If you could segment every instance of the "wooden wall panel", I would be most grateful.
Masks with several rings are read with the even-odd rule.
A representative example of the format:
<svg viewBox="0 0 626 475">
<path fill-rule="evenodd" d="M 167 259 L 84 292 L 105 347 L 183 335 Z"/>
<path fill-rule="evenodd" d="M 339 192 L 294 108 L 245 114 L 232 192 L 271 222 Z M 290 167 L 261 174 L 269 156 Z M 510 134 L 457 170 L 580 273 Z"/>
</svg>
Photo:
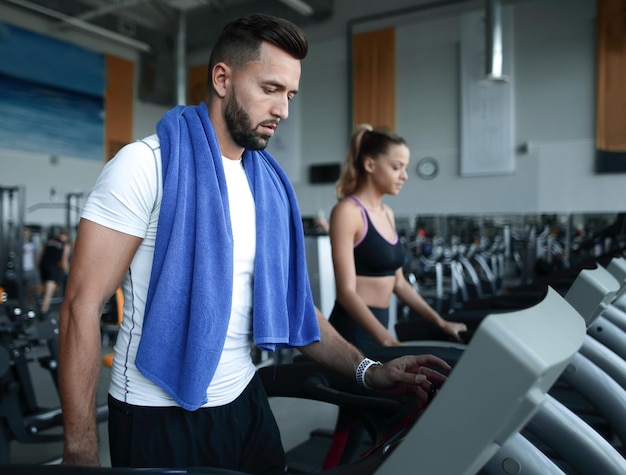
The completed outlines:
<svg viewBox="0 0 626 475">
<path fill-rule="evenodd" d="M 596 150 L 596 172 L 601 173 L 626 172 L 626 0 L 597 0 L 597 27 L 598 41 L 597 84 Z"/>
<path fill-rule="evenodd" d="M 126 144 L 133 140 L 133 108 L 134 96 L 133 92 L 134 82 L 134 62 L 110 55 L 106 55 L 106 68 L 107 80 L 105 92 L 105 162 L 109 160 Z"/>
<path fill-rule="evenodd" d="M 395 31 L 392 27 L 387 29 L 364 33 L 354 34 L 352 39 L 353 109 L 352 113 L 353 121 L 353 127 L 361 123 L 368 123 L 376 127 L 383 127 L 396 131 L 396 87 L 395 46 Z"/>
<path fill-rule="evenodd" d="M 206 100 L 208 81 L 208 65 L 202 65 L 189 68 L 188 73 L 188 90 L 187 105 L 197 105 Z"/>
</svg>

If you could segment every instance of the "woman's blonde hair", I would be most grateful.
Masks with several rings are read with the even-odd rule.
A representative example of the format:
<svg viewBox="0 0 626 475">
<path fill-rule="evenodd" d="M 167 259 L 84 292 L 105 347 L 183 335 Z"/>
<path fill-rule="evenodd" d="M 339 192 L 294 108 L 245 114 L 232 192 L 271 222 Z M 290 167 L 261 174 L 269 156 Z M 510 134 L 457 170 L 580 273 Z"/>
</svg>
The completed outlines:
<svg viewBox="0 0 626 475">
<path fill-rule="evenodd" d="M 406 141 L 400 136 L 392 132 L 382 129 L 374 129 L 370 124 L 360 124 L 355 129 L 351 138 L 348 154 L 342 168 L 340 176 L 335 186 L 337 198 L 340 200 L 356 192 L 363 183 L 366 176 L 364 165 L 365 159 L 369 157 L 375 160 L 388 152 L 391 145 L 406 145 Z"/>
</svg>

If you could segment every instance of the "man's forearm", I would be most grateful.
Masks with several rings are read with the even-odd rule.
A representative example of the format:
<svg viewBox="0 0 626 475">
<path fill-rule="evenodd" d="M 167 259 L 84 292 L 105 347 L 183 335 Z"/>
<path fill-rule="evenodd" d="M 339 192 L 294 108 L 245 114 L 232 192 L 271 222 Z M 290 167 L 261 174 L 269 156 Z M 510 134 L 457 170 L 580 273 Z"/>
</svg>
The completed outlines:
<svg viewBox="0 0 626 475">
<path fill-rule="evenodd" d="M 318 322 L 320 327 L 321 337 L 320 341 L 300 348 L 303 354 L 319 363 L 332 369 L 349 378 L 356 379 L 363 387 L 382 389 L 400 389 L 405 392 L 414 392 L 425 399 L 426 395 L 421 385 L 425 383 L 429 385 L 428 378 L 440 384 L 446 378 L 430 367 L 439 368 L 446 371 L 451 371 L 450 366 L 444 361 L 432 355 L 409 355 L 394 359 L 382 364 L 368 360 L 364 360 L 363 354 L 355 347 L 342 338 L 318 310 Z"/>
<path fill-rule="evenodd" d="M 96 403 L 96 394 L 100 370 L 101 350 L 99 332 L 99 319 L 95 326 L 92 317 L 83 315 L 84 321 L 78 326 L 76 317 L 72 318 L 66 306 L 62 311 L 59 339 L 59 382 L 61 402 L 63 414 L 65 444 L 64 449 L 64 463 L 83 465 L 93 465 L 98 463 L 98 449 L 95 407 Z"/>
<path fill-rule="evenodd" d="M 315 361 L 340 373 L 349 378 L 354 378 L 356 369 L 358 365 L 364 358 L 363 354 L 355 347 L 346 341 L 323 316 L 318 310 L 318 322 L 320 327 L 321 339 L 320 341 L 300 348 L 303 354 Z"/>
</svg>

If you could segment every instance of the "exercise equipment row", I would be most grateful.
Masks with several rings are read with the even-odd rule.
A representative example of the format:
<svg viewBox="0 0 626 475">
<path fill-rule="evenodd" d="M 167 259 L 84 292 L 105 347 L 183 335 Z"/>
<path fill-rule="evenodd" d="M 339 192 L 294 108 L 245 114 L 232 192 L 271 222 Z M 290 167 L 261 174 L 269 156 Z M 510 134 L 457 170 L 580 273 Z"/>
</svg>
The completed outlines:
<svg viewBox="0 0 626 475">
<path fill-rule="evenodd" d="M 610 308 L 615 314 L 616 304 L 621 304 L 626 286 L 626 261 L 616 258 L 609 266 L 610 272 L 602 267 L 582 270 L 564 297 L 550 287 L 540 302 L 529 308 L 488 316 L 482 321 L 468 346 L 439 341 L 406 342 L 407 347 L 387 348 L 369 352 L 368 356 L 382 360 L 413 353 L 434 353 L 453 364 L 451 376 L 434 400 L 433 406 L 446 394 L 449 405 L 418 442 L 405 451 L 404 460 L 392 465 L 397 473 L 470 473 L 497 474 L 509 473 L 538 474 L 586 473 L 620 474 L 625 468 L 624 454 L 626 395 L 623 383 L 626 372 L 626 362 L 594 338 L 592 330 Z M 484 345 L 485 332 L 498 332 L 490 328 L 493 321 L 502 326 L 516 320 L 515 341 L 499 338 L 499 343 L 514 353 L 521 351 L 519 338 L 527 331 L 533 332 L 534 318 L 548 318 L 558 312 L 569 312 L 570 318 L 584 318 L 583 326 L 590 328 L 581 338 L 578 349 L 546 388 L 545 396 L 518 431 L 506 435 L 500 433 L 490 458 L 486 457 L 476 466 L 464 465 L 456 466 L 447 459 L 455 459 L 468 447 L 475 452 L 474 440 L 506 404 L 507 391 L 515 391 L 521 377 L 541 363 L 546 354 L 518 356 L 525 360 L 523 368 L 502 372 L 515 356 L 499 357 L 497 350 L 489 350 L 493 360 L 479 364 L 467 387 L 450 383 L 469 360 L 469 349 Z M 398 410 L 404 417 L 391 420 L 391 428 L 383 422 L 394 409 L 382 405 L 375 397 L 356 388 L 346 389 L 346 381 L 329 375 L 308 379 L 295 366 L 281 384 L 305 378 L 301 385 L 296 384 L 280 387 L 275 374 L 269 375 L 272 393 L 322 400 L 363 413 L 364 424 L 371 432 L 371 447 L 383 447 L 390 452 L 399 444 L 407 444 L 410 425 L 420 426 L 433 407 L 429 405 L 421 415 Z M 364 463 L 360 447 L 355 447 L 348 465 L 326 473 L 384 473 L 384 458 Z M 535 334 L 534 338 L 546 345 L 542 351 L 548 353 L 571 338 L 567 332 L 559 333 L 559 325 L 552 332 Z M 508 415 L 525 411 L 527 402 L 522 397 L 509 408 Z M 294 473 L 302 473 L 305 463 L 298 459 Z M 472 399 L 476 385 L 481 396 L 478 401 Z M 492 407 L 483 408 L 484 397 Z M 303 447 L 298 447 L 298 458 L 302 457 Z M 564 308 L 558 308 L 557 302 L 565 302 Z M 308 468 L 317 468 L 310 461 Z M 498 395 L 491 400 L 492 392 Z"/>
<path fill-rule="evenodd" d="M 540 474 L 587 473 L 626 474 L 626 462 L 623 457 L 623 412 L 626 399 L 616 390 L 625 388 L 612 377 L 594 378 L 594 374 L 610 374 L 595 363 L 585 363 L 582 352 L 592 338 L 605 355 L 610 350 L 589 332 L 599 318 L 607 318 L 606 309 L 613 309 L 623 296 L 626 274 L 618 280 L 615 274 L 626 268 L 622 261 L 614 261 L 608 270 L 602 267 L 582 270 L 564 297 L 550 287 L 543 299 L 534 306 L 501 314 L 490 314 L 481 321 L 468 345 L 439 342 L 407 342 L 407 347 L 386 348 L 370 352 L 368 356 L 384 361 L 403 354 L 434 353 L 451 362 L 453 368 L 446 382 L 426 407 L 409 398 L 368 391 L 312 362 L 302 361 L 259 369 L 259 373 L 270 397 L 292 397 L 319 400 L 357 411 L 372 437 L 366 454 L 355 454 L 354 460 L 321 474 L 376 474 L 421 473 L 434 474 L 507 473 Z M 602 435 L 568 406 L 572 402 L 556 389 L 564 390 L 563 381 L 575 392 L 584 392 L 611 432 Z M 28 473 L 29 467 L 12 467 L 16 473 Z M 133 471 L 106 469 L 102 473 L 129 473 Z M 606 404 L 609 392 L 615 392 L 612 405 Z M 65 468 L 67 473 L 80 473 L 80 469 Z M 616 374 L 621 367 L 610 358 Z M 571 376 L 579 371 L 586 371 L 581 378 Z M 56 469 L 39 467 L 40 473 Z M 207 469 L 204 473 L 229 473 Z M 164 473 L 142 469 L 141 473 Z M 594 390 L 603 395 L 591 397 Z M 290 467 L 289 473 L 299 473 Z"/>
<path fill-rule="evenodd" d="M 63 433 L 55 429 L 62 428 L 62 412 L 60 407 L 44 407 L 38 401 L 36 388 L 33 377 L 32 365 L 39 365 L 49 376 L 47 386 L 58 394 L 58 314 L 53 312 L 43 315 L 31 310 L 26 311 L 5 301 L 0 307 L 0 465 L 10 464 L 10 446 L 13 441 L 28 444 L 37 444 L 62 441 Z M 104 404 L 97 407 L 97 419 L 100 423 L 108 419 L 108 407 Z"/>
<path fill-rule="evenodd" d="M 528 473 L 527 466 L 540 467 L 540 474 L 563 473 L 555 463 L 519 432 L 538 417 L 566 411 L 550 398 L 548 391 L 567 368 L 582 345 L 586 334 L 586 323 L 577 310 L 554 290 L 549 290 L 544 300 L 532 308 L 484 318 L 467 347 L 436 346 L 383 349 L 370 355 L 382 360 L 393 358 L 403 351 L 432 350 L 459 355 L 447 381 L 425 409 L 410 399 L 383 395 L 358 388 L 354 382 L 337 376 L 310 362 L 298 362 L 259 370 L 269 396 L 297 397 L 324 401 L 350 408 L 360 413 L 364 423 L 372 433 L 373 444 L 365 456 L 326 472 L 330 474 L 371 474 L 426 473 L 431 474 L 507 473 Z M 621 474 L 626 467 L 622 459 L 615 455 L 614 461 Z M 602 473 L 619 473 L 614 470 L 604 471 L 605 466 L 600 465 Z M 129 473 L 133 471 L 112 470 L 119 473 Z M 207 470 L 203 473 L 227 473 Z M 607 455 L 614 448 L 607 446 Z M 163 473 L 148 470 L 142 473 Z"/>
<path fill-rule="evenodd" d="M 431 305 L 442 314 L 451 313 L 474 307 L 476 303 L 484 309 L 484 300 L 491 300 L 490 309 L 496 306 L 512 309 L 535 304 L 544 296 L 546 284 L 564 293 L 581 269 L 594 266 L 597 261 L 606 266 L 611 257 L 619 255 L 625 251 L 626 214 L 620 212 L 610 226 L 594 226 L 600 230 L 573 245 L 557 226 L 549 227 L 538 233 L 533 226 L 523 233 L 518 230 L 514 233 L 510 224 L 497 228 L 493 227 L 480 236 L 473 232 L 452 236 L 446 239 L 439 234 L 428 237 L 424 232 L 404 238 L 410 257 L 405 264 L 405 273 Z M 565 251 L 565 247 L 580 250 L 594 248 L 594 253 L 579 252 L 573 260 Z M 407 317 L 408 308 L 400 307 L 399 320 Z"/>
</svg>

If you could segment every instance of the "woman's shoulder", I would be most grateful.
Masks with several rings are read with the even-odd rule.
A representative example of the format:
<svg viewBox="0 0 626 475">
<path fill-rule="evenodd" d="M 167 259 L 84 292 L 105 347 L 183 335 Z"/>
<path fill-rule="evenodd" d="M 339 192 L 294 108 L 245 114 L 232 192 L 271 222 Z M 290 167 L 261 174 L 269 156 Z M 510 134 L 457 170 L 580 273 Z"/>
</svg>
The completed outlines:
<svg viewBox="0 0 626 475">
<path fill-rule="evenodd" d="M 359 211 L 360 207 L 357 201 L 356 201 L 350 197 L 344 197 L 335 205 L 333 209 L 333 213 L 354 213 Z"/>
<path fill-rule="evenodd" d="M 331 229 L 338 226 L 345 230 L 346 229 L 351 228 L 356 231 L 361 230 L 363 223 L 363 211 L 357 203 L 351 199 L 347 198 L 342 198 L 335 206 L 331 212 L 330 223 Z"/>
</svg>

